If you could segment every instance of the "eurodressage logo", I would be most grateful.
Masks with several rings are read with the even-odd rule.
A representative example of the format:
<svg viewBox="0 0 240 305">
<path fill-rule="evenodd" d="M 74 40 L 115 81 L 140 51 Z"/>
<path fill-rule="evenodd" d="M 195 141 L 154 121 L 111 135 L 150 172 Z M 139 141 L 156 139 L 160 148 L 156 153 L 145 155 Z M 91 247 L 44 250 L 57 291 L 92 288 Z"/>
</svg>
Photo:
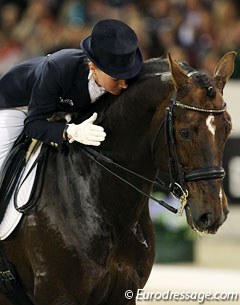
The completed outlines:
<svg viewBox="0 0 240 305">
<path fill-rule="evenodd" d="M 215 293 L 205 292 L 173 292 L 169 290 L 165 292 L 146 292 L 142 289 L 137 289 L 136 301 L 190 301 L 194 301 L 198 303 L 199 304 L 204 304 L 206 300 L 207 301 L 223 301 L 221 302 L 227 301 L 238 302 L 239 298 L 239 293 L 233 292 L 219 292 Z M 133 299 L 135 297 L 133 291 L 131 290 L 126 290 L 125 293 L 125 298 L 129 300 Z"/>
</svg>

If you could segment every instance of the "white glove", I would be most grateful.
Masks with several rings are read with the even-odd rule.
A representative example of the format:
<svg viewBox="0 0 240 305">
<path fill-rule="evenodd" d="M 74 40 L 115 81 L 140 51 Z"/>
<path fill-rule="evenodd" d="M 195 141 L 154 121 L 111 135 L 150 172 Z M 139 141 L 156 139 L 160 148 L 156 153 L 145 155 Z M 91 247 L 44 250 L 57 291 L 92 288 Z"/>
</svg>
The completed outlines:
<svg viewBox="0 0 240 305">
<path fill-rule="evenodd" d="M 77 124 L 69 124 L 67 130 L 67 134 L 71 137 L 69 141 L 71 143 L 75 141 L 79 142 L 83 144 L 88 145 L 98 146 L 102 143 L 101 142 L 105 140 L 106 134 L 104 131 L 103 127 L 96 125 L 93 124 L 94 122 L 97 118 L 97 113 L 94 113 L 91 117 L 80 124 L 76 125 Z"/>
</svg>

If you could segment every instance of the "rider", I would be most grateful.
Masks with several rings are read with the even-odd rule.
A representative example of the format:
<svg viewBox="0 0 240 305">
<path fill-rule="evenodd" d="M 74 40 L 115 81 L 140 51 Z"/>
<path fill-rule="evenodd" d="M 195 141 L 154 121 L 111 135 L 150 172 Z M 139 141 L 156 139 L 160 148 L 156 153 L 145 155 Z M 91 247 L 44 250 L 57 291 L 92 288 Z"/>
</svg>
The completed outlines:
<svg viewBox="0 0 240 305">
<path fill-rule="evenodd" d="M 81 43 L 81 49 L 64 49 L 46 56 L 28 60 L 15 66 L 0 78 L 0 132 L 1 136 L 0 147 L 0 170 L 15 141 L 23 130 L 27 136 L 56 146 L 66 140 L 70 142 L 77 141 L 84 144 L 98 146 L 104 140 L 106 135 L 102 127 L 93 124 L 97 117 L 96 113 L 79 125 L 48 121 L 53 113 L 58 111 L 77 112 L 82 112 L 106 92 L 116 95 L 120 94 L 122 90 L 128 87 L 127 81 L 137 75 L 140 71 L 143 61 L 135 33 L 128 25 L 118 20 L 109 19 L 99 21 L 93 28 L 91 35 L 84 39 Z"/>
</svg>

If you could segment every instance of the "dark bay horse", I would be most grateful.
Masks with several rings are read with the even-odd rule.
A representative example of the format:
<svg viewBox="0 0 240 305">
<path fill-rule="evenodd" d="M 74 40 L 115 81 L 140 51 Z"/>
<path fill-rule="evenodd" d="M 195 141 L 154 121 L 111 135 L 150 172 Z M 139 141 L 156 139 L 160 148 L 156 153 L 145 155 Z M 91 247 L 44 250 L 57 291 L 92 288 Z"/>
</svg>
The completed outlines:
<svg viewBox="0 0 240 305">
<path fill-rule="evenodd" d="M 188 223 L 195 229 L 202 232 L 215 233 L 220 225 L 225 221 L 228 211 L 222 181 L 223 176 L 222 161 L 224 146 L 231 129 L 231 121 L 223 100 L 223 89 L 234 68 L 235 52 L 230 52 L 221 59 L 216 67 L 213 78 L 194 70 L 186 64 L 176 63 L 169 54 L 168 60 L 152 59 L 146 62 L 138 78 L 119 96 L 106 95 L 92 106 L 91 113 L 95 110 L 98 114 L 97 124 L 102 125 L 107 133 L 107 137 L 100 147 L 93 150 L 97 153 L 96 159 L 103 167 L 83 152 L 83 147 L 77 143 L 70 144 L 67 156 L 52 149 L 49 153 L 42 195 L 32 212 L 24 217 L 16 230 L 3 244 L 8 258 L 15 266 L 24 288 L 34 305 L 136 305 L 135 296 L 131 299 L 125 297 L 125 290 L 132 290 L 135 295 L 138 288 L 143 288 L 148 278 L 153 264 L 154 254 L 154 234 L 151 220 L 149 216 L 148 198 L 115 175 L 118 175 L 146 194 L 150 194 L 153 185 L 151 181 L 157 177 L 159 171 L 165 174 L 169 174 L 169 159 L 171 164 L 170 176 L 174 178 L 177 185 L 187 199 L 185 207 Z M 145 180 L 109 162 L 110 160 L 149 179 Z M 0 305 L 13 304 L 0 295 Z M 170 101 L 176 91 L 174 103 Z M 100 157 L 106 156 L 107 160 Z M 114 175 L 104 167 L 112 171 Z"/>
</svg>

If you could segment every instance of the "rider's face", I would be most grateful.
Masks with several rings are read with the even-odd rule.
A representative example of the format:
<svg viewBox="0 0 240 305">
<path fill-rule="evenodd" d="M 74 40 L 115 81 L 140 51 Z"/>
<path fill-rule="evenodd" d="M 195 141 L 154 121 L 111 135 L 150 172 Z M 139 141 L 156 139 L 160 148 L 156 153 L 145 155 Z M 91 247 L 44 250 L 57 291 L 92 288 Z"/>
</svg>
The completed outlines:
<svg viewBox="0 0 240 305">
<path fill-rule="evenodd" d="M 125 80 L 118 79 L 110 76 L 102 71 L 98 68 L 92 63 L 89 63 L 89 69 L 92 71 L 94 79 L 98 85 L 102 86 L 105 90 L 114 95 L 119 95 L 123 89 L 127 89 L 128 86 Z"/>
</svg>

